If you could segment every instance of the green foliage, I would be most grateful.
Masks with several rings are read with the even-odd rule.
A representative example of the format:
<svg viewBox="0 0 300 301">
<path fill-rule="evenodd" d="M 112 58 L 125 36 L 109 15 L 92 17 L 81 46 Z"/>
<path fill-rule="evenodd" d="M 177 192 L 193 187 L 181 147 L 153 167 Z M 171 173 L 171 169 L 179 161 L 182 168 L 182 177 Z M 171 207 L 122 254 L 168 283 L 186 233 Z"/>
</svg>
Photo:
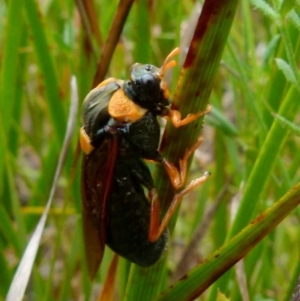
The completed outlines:
<svg viewBox="0 0 300 301">
<path fill-rule="evenodd" d="M 206 140 L 195 155 L 196 160 L 191 166 L 190 180 L 201 176 L 200 170 L 209 170 L 212 174 L 208 181 L 183 199 L 175 229 L 164 257 L 150 269 L 142 269 L 123 260 L 119 261 L 117 288 L 118 300 L 191 300 L 201 294 L 198 300 L 216 300 L 217 296 L 231 300 L 240 300 L 248 296 L 250 300 L 290 300 L 300 269 L 300 211 L 298 206 L 300 198 L 299 106 L 300 80 L 299 72 L 300 36 L 299 1 L 265 1 L 261 0 L 241 1 L 237 8 L 237 1 L 212 1 L 205 1 L 207 13 L 201 21 L 202 25 L 193 40 L 194 58 L 192 65 L 186 63 L 182 70 L 183 58 L 176 58 L 180 63 L 169 82 L 175 105 L 184 114 L 201 111 L 210 102 L 213 106 L 212 112 L 201 121 L 179 130 L 167 125 L 163 143 L 163 154 L 176 163 L 201 132 Z M 106 61 L 108 69 L 105 77 L 128 78 L 130 66 L 137 61 L 161 66 L 168 53 L 177 46 L 181 46 L 182 56 L 188 49 L 198 18 L 195 14 L 200 5 L 194 1 L 135 1 L 132 7 L 127 0 L 119 7 L 116 0 L 87 1 L 23 1 L 11 0 L 0 3 L 0 85 L 0 300 L 4 300 L 23 252 L 45 208 L 67 124 L 67 114 L 70 101 L 70 80 L 72 75 L 76 75 L 81 102 L 92 87 L 100 58 Z M 80 161 L 76 150 L 79 136 L 76 131 L 71 144 L 43 236 L 25 299 L 34 300 L 96 300 L 113 254 L 107 249 L 95 283 L 90 283 L 86 269 L 81 228 Z M 165 211 L 173 192 L 162 170 L 158 167 L 153 171 Z M 127 1 L 129 13 L 123 11 L 124 22 L 119 39 L 117 26 L 111 28 L 115 14 L 123 10 Z M 91 3 L 89 14 L 83 8 L 83 2 Z M 107 55 L 107 46 L 111 40 L 116 41 Z M 220 10 L 211 16 L 209 12 L 219 6 Z M 231 268 L 240 258 L 244 258 L 240 264 Z M 171 232 L 175 225 L 175 218 L 169 227 Z M 175 281 L 187 273 L 183 281 Z M 182 259 L 188 259 L 182 268 Z M 78 115 L 77 129 L 81 126 Z M 205 264 L 199 265 L 206 257 Z M 168 288 L 174 282 L 174 287 Z"/>
</svg>

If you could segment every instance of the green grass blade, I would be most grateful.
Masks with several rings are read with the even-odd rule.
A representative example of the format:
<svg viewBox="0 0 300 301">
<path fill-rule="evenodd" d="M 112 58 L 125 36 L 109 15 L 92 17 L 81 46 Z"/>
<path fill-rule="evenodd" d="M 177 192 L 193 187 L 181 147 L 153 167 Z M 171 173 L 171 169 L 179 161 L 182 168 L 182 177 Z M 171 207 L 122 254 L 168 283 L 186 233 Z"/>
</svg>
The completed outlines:
<svg viewBox="0 0 300 301">
<path fill-rule="evenodd" d="M 19 88 L 17 79 L 18 73 L 18 62 L 19 48 L 21 41 L 22 26 L 15 26 L 15 19 L 19 20 L 22 24 L 22 8 L 21 10 L 19 1 L 14 0 L 9 2 L 8 9 L 8 13 L 5 31 L 5 40 L 3 44 L 3 48 L 2 63 L 0 83 L 1 83 L 0 90 L 0 125 L 1 129 L 0 138 L 0 182 L 3 182 L 4 162 L 8 160 L 8 159 L 5 153 L 5 148 L 7 148 L 9 140 L 11 139 L 8 134 L 10 131 L 13 110 L 16 92 L 16 89 Z M 2 194 L 3 190 L 0 184 L 0 195 Z"/>
<path fill-rule="evenodd" d="M 213 281 L 222 275 L 226 270 L 237 262 L 242 258 L 259 242 L 269 233 L 293 210 L 300 204 L 300 183 L 299 183 L 272 206 L 260 215 L 231 240 L 205 260 L 203 264 L 195 268 L 182 279 L 173 285 L 159 296 L 155 301 L 166 301 L 170 300 L 177 301 L 193 300 L 205 291 Z"/>
<path fill-rule="evenodd" d="M 257 159 L 254 166 L 245 188 L 238 212 L 230 232 L 229 237 L 233 237 L 240 230 L 251 220 L 259 202 L 260 193 L 265 185 L 272 168 L 281 149 L 285 141 L 287 132 L 287 128 L 282 127 L 279 121 L 274 120 L 273 124 Z M 299 102 L 296 100 L 299 99 L 299 93 L 295 87 L 291 87 L 284 100 L 280 108 L 278 114 L 285 117 L 287 119 L 293 120 L 299 108 Z M 245 215 L 246 211 L 248 215 Z"/>
<path fill-rule="evenodd" d="M 38 3 L 34 0 L 27 0 L 25 5 L 24 5 L 27 18 L 33 38 L 35 52 L 37 57 L 39 67 L 44 79 L 45 90 L 45 94 L 50 113 L 51 118 L 55 133 L 56 133 L 57 145 L 61 145 L 64 137 L 64 128 L 66 119 L 64 109 L 61 100 L 57 75 L 51 51 L 50 44 L 47 39 L 46 31 L 44 26 L 41 12 L 39 10 Z"/>
<path fill-rule="evenodd" d="M 77 92 L 76 81 L 74 77 L 72 80 L 72 100 L 70 108 L 69 117 L 63 145 L 61 151 L 55 174 L 45 209 L 42 215 L 24 252 L 23 256 L 21 260 L 18 268 L 15 274 L 6 298 L 6 301 L 15 301 L 24 299 L 24 294 L 29 281 L 30 276 L 32 271 L 34 262 L 36 258 L 38 249 L 49 211 L 51 205 L 53 200 L 55 191 L 57 187 L 59 179 L 73 133 L 74 129 L 78 106 L 78 97 Z"/>
<path fill-rule="evenodd" d="M 148 8 L 149 2 L 146 0 L 141 0 L 136 3 L 136 6 L 134 11 L 136 20 L 134 23 L 139 24 L 136 29 L 134 38 L 135 42 L 134 47 L 135 45 L 134 54 L 134 61 L 142 63 L 146 63 L 150 61 L 150 52 L 151 48 L 150 41 L 150 29 L 151 31 L 150 22 L 150 12 Z"/>
<path fill-rule="evenodd" d="M 206 1 L 197 25 L 195 31 L 187 57 L 184 64 L 174 97 L 173 106 L 181 111 L 182 115 L 185 116 L 189 113 L 194 113 L 198 112 L 206 107 L 212 87 L 214 77 L 219 64 L 223 49 L 226 42 L 232 21 L 234 17 L 237 1 L 221 1 L 223 2 Z M 163 283 L 161 280 L 162 276 L 165 272 L 165 258 L 147 270 L 143 268 L 135 266 L 132 268 L 127 289 L 124 300 L 128 301 L 139 300 L 150 300 L 157 295 L 160 290 Z M 195 141 L 201 130 L 201 120 L 181 129 L 174 130 L 170 124 L 166 128 L 163 139 L 163 149 L 164 153 L 172 162 L 177 162 L 179 158 L 183 156 L 185 149 Z M 163 205 L 165 210 L 167 206 L 166 198 L 170 202 L 173 196 L 173 191 L 168 181 L 160 179 L 166 179 L 163 171 L 160 169 L 156 176 L 156 182 L 161 201 L 164 200 Z M 178 143 L 170 143 L 169 146 L 167 141 L 178 141 Z M 207 60 L 211 64 L 204 64 Z"/>
</svg>

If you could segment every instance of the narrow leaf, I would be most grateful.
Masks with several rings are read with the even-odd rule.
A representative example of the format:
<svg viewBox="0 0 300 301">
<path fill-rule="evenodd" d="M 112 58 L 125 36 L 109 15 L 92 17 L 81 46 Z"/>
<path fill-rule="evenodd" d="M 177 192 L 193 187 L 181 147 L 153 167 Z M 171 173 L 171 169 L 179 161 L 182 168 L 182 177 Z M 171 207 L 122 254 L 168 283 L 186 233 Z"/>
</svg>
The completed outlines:
<svg viewBox="0 0 300 301">
<path fill-rule="evenodd" d="M 266 65 L 268 61 L 272 55 L 274 52 L 275 54 L 275 50 L 278 46 L 280 39 L 280 35 L 275 35 L 268 44 L 265 51 L 264 52 L 262 60 L 262 66 Z"/>
<path fill-rule="evenodd" d="M 158 297 L 155 301 L 164 301 L 171 300 L 176 301 L 193 300 L 200 295 L 218 278 L 226 271 L 242 258 L 269 233 L 293 210 L 300 204 L 300 183 L 299 183 L 267 210 L 261 214 L 246 227 L 222 247 L 215 252 L 208 258 L 204 260 L 202 264 L 195 268 L 183 278 L 178 281 Z M 185 289 L 188 283 L 189 289 Z"/>
<path fill-rule="evenodd" d="M 73 76 L 71 84 L 72 88 L 72 92 L 71 103 L 67 128 L 62 148 L 56 170 L 53 182 L 48 200 L 43 214 L 27 246 L 24 253 L 19 265 L 12 282 L 7 296 L 6 301 L 18 301 L 23 299 L 24 295 L 31 273 L 32 269 L 37 253 L 42 234 L 53 198 L 58 182 L 59 178 L 64 162 L 67 152 L 73 133 L 76 120 L 77 111 L 78 105 L 78 98 L 76 86 L 76 81 Z"/>
<path fill-rule="evenodd" d="M 40 12 L 38 3 L 34 0 L 27 0 L 25 5 L 24 5 L 27 18 L 32 33 L 33 39 L 35 52 L 37 57 L 38 65 L 43 75 L 44 79 L 45 91 L 45 95 L 47 100 L 51 118 L 56 134 L 59 143 L 62 143 L 63 139 L 63 133 L 61 130 L 65 123 L 65 117 L 63 107 L 61 100 L 59 89 L 59 81 L 56 72 L 56 70 L 48 40 L 43 22 L 43 16 Z"/>
<path fill-rule="evenodd" d="M 275 60 L 279 69 L 282 71 L 287 81 L 294 84 L 295 85 L 297 85 L 297 81 L 292 69 L 290 65 L 284 60 L 280 58 L 276 58 Z"/>
<path fill-rule="evenodd" d="M 290 11 L 287 15 L 288 16 L 286 16 L 289 21 L 300 31 L 300 18 L 299 16 L 294 9 Z"/>
<path fill-rule="evenodd" d="M 295 123 L 292 122 L 282 116 L 278 114 L 273 114 L 274 117 L 284 126 L 285 126 L 295 134 L 298 136 L 300 136 L 300 127 L 296 126 Z"/>
<path fill-rule="evenodd" d="M 269 4 L 262 0 L 250 0 L 251 4 L 257 9 L 261 11 L 263 14 L 272 19 L 275 21 L 277 18 L 278 20 L 280 16 Z"/>
</svg>

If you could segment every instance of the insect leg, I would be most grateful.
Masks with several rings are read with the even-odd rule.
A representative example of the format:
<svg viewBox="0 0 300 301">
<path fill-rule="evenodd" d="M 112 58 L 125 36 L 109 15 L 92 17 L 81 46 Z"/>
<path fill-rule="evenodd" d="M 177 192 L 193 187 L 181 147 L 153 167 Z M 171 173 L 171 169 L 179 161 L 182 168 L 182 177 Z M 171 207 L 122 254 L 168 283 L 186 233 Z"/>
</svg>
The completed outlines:
<svg viewBox="0 0 300 301">
<path fill-rule="evenodd" d="M 112 118 L 110 118 L 107 124 L 97 130 L 95 134 L 88 135 L 84 127 L 81 127 L 80 132 L 80 142 L 81 148 L 86 155 L 88 155 L 97 147 L 102 143 L 103 139 L 107 133 L 112 134 L 118 133 L 117 132 L 117 131 L 119 124 Z"/>
<path fill-rule="evenodd" d="M 206 181 L 210 174 L 209 172 L 205 172 L 203 176 L 192 181 L 191 182 L 186 188 L 179 192 L 175 194 L 170 206 L 158 228 L 155 234 L 153 230 L 152 231 L 151 240 L 149 235 L 149 239 L 150 241 L 155 241 L 159 238 L 166 228 L 170 220 L 177 208 L 181 201 L 183 196 Z"/>
<path fill-rule="evenodd" d="M 149 233 L 149 240 L 150 242 L 154 242 L 160 237 L 163 232 L 165 228 L 161 230 L 160 223 L 160 211 L 159 200 L 158 195 L 155 188 L 151 190 L 150 190 L 148 195 L 150 202 L 150 214 Z"/>
<path fill-rule="evenodd" d="M 149 193 L 149 198 L 151 202 L 150 223 L 149 236 L 149 240 L 152 242 L 157 240 L 164 231 L 174 213 L 181 201 L 183 196 L 206 181 L 210 174 L 209 172 L 205 172 L 203 176 L 196 179 L 192 181 L 187 185 L 185 189 L 175 194 L 170 206 L 163 219 L 161 223 L 159 223 L 159 202 L 156 190 Z M 180 189 L 184 184 L 186 179 L 187 171 L 187 167 L 188 159 L 199 146 L 202 142 L 204 138 L 200 137 L 199 138 L 195 145 L 186 151 L 184 156 L 179 162 L 179 171 L 175 166 L 166 159 L 162 157 L 162 163 L 170 178 L 171 183 L 176 190 Z"/>
<path fill-rule="evenodd" d="M 210 112 L 212 108 L 211 104 L 210 106 L 209 104 L 206 109 L 195 114 L 188 114 L 183 120 L 179 111 L 175 110 L 169 110 L 169 114 L 168 116 L 170 117 L 173 124 L 176 128 L 186 125 L 191 122 L 204 115 Z"/>
<path fill-rule="evenodd" d="M 203 137 L 199 137 L 197 141 L 191 148 L 187 149 L 185 153 L 183 158 L 179 160 L 179 169 L 177 169 L 175 165 L 167 160 L 164 156 L 161 160 L 162 163 L 169 176 L 171 182 L 173 186 L 176 190 L 180 189 L 184 184 L 186 179 L 187 171 L 188 159 L 201 144 L 204 140 Z"/>
<path fill-rule="evenodd" d="M 110 118 L 107 123 L 107 124 L 100 128 L 92 135 L 91 139 L 91 143 L 93 146 L 97 146 L 102 140 L 107 133 L 112 134 L 116 134 L 117 132 L 118 126 L 120 126 L 120 125 L 114 118 Z"/>
</svg>

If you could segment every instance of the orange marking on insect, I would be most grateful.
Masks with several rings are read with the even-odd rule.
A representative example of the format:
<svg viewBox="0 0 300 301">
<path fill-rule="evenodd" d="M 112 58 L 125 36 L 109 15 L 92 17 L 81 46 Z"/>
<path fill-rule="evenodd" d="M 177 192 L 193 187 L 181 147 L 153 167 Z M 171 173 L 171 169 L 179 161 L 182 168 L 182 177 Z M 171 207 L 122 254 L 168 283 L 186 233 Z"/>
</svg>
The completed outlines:
<svg viewBox="0 0 300 301">
<path fill-rule="evenodd" d="M 167 99 L 171 98 L 170 97 L 170 93 L 167 86 L 166 82 L 162 80 L 160 86 L 162 90 L 164 98 Z"/>
<path fill-rule="evenodd" d="M 123 90 L 124 89 L 118 89 L 113 95 L 109 103 L 108 108 L 109 115 L 119 122 L 127 122 L 131 123 L 136 121 L 140 119 L 147 111 L 147 109 L 145 109 L 136 104 L 126 96 Z"/>
<path fill-rule="evenodd" d="M 86 155 L 89 155 L 94 149 L 94 148 L 91 143 L 90 137 L 87 134 L 84 128 L 82 126 L 80 129 L 80 144 L 81 148 Z"/>
</svg>

